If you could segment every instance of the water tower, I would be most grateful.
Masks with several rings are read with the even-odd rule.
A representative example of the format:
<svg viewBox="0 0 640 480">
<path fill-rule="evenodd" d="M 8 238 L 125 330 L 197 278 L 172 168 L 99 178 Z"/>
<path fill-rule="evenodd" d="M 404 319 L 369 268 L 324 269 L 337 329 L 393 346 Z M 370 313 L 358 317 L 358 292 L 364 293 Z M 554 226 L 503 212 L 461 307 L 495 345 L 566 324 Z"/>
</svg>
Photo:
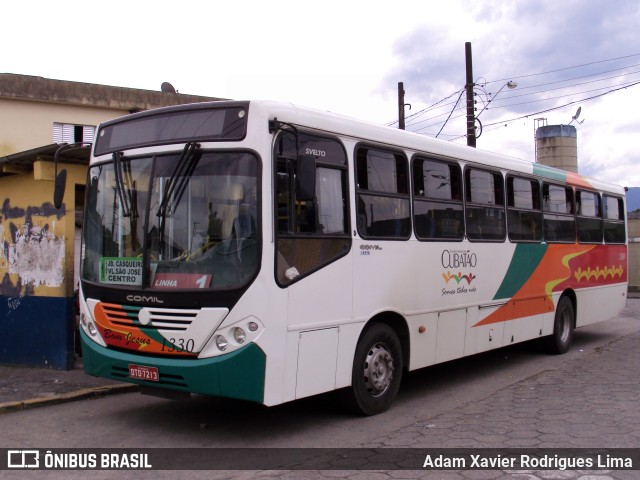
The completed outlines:
<svg viewBox="0 0 640 480">
<path fill-rule="evenodd" d="M 535 119 L 535 132 L 536 162 L 549 166 L 565 170 L 574 173 L 578 173 L 577 150 L 577 135 L 576 128 L 570 124 L 575 121 L 581 125 L 585 120 L 577 121 L 582 111 L 580 106 L 574 115 L 568 125 L 547 125 L 546 118 L 541 118 Z"/>
<path fill-rule="evenodd" d="M 577 148 L 577 133 L 576 128 L 572 125 L 545 125 L 537 127 L 535 135 L 536 143 L 536 161 L 544 165 L 562 169 L 569 172 L 578 173 Z"/>
</svg>

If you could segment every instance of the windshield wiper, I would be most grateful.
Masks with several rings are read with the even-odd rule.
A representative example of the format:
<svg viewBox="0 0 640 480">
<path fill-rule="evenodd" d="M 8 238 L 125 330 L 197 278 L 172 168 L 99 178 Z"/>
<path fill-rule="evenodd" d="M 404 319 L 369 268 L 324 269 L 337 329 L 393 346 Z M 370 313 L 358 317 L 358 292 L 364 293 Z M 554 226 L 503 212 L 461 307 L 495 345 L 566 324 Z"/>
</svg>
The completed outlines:
<svg viewBox="0 0 640 480">
<path fill-rule="evenodd" d="M 163 190 L 163 197 L 157 213 L 158 217 L 165 218 L 172 196 L 173 201 L 169 210 L 170 214 L 174 212 L 181 198 L 200 157 L 199 151 L 200 145 L 194 141 L 186 144 L 178 161 L 174 170 L 168 180 Z"/>
<path fill-rule="evenodd" d="M 186 144 L 178 161 L 174 170 L 168 179 L 163 189 L 163 196 L 156 215 L 160 218 L 159 230 L 160 246 L 161 251 L 164 249 L 165 241 L 164 235 L 167 215 L 167 210 L 172 215 L 175 211 L 185 190 L 191 176 L 201 156 L 199 143 L 191 142 Z M 170 202 L 172 202 L 171 207 L 168 209 Z"/>
<path fill-rule="evenodd" d="M 122 156 L 121 152 L 114 152 L 112 157 L 113 157 L 116 191 L 122 210 L 122 216 L 127 217 L 131 216 L 131 189 L 127 187 L 127 192 L 124 191 L 125 186 L 124 181 Z M 130 176 L 130 170 L 129 172 L 129 178 Z"/>
</svg>

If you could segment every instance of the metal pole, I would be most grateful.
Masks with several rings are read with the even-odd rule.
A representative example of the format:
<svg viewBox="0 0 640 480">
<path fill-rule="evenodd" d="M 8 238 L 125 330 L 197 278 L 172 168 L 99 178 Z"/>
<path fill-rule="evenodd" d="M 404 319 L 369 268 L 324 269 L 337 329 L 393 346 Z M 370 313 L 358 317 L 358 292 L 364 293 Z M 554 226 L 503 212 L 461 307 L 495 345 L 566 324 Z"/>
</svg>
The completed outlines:
<svg viewBox="0 0 640 480">
<path fill-rule="evenodd" d="M 399 129 L 405 130 L 405 109 L 404 96 L 405 92 L 403 86 L 403 82 L 398 82 L 398 101 L 399 123 Z"/>
<path fill-rule="evenodd" d="M 466 41 L 465 46 L 466 72 L 466 85 L 467 111 L 467 146 L 476 147 L 475 124 L 475 106 L 473 90 L 474 85 L 473 81 L 472 62 L 472 56 L 471 43 Z"/>
</svg>

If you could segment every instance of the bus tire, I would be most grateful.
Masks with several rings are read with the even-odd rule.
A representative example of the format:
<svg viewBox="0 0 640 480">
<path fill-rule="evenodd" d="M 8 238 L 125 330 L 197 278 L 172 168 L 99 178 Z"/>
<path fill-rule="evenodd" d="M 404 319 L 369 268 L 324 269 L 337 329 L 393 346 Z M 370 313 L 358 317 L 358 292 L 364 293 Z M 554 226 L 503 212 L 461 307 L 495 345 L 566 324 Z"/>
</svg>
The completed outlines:
<svg viewBox="0 0 640 480">
<path fill-rule="evenodd" d="M 394 400 L 398 392 L 401 381 L 404 366 L 401 344 L 397 335 L 391 327 L 383 323 L 376 323 L 365 331 L 361 337 L 356 348 L 352 372 L 352 386 L 344 391 L 343 400 L 348 408 L 357 413 L 365 415 L 375 415 L 386 411 Z"/>
<path fill-rule="evenodd" d="M 573 303 L 569 297 L 565 296 L 560 298 L 555 314 L 553 334 L 543 339 L 543 346 L 548 353 L 555 354 L 565 354 L 569 349 L 573 340 L 573 336 L 575 320 L 575 312 Z"/>
</svg>

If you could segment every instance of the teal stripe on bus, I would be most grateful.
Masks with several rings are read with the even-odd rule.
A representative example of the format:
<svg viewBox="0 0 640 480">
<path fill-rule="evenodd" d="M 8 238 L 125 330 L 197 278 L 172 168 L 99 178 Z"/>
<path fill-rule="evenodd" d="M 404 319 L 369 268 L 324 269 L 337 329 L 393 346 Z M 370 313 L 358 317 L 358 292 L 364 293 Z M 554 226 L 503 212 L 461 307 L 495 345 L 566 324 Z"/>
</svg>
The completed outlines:
<svg viewBox="0 0 640 480">
<path fill-rule="evenodd" d="M 548 247 L 548 244 L 537 244 L 519 243 L 516 247 L 509 266 L 504 278 L 493 299 L 494 300 L 512 298 L 522 287 L 526 283 L 540 263 Z"/>
</svg>

